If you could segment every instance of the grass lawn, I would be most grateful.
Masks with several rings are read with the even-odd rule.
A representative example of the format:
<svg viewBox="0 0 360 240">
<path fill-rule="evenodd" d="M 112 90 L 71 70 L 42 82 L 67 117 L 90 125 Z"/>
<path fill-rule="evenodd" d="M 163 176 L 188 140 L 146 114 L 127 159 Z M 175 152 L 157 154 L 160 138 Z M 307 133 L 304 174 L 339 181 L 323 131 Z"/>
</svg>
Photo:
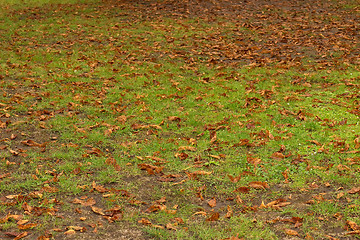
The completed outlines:
<svg viewBox="0 0 360 240">
<path fill-rule="evenodd" d="M 356 0 L 259 1 L 161 0 L 136 1 L 94 0 L 90 1 L 28 0 L 0 1 L 0 239 L 252 239 L 360 239 L 360 82 L 359 5 Z"/>
</svg>

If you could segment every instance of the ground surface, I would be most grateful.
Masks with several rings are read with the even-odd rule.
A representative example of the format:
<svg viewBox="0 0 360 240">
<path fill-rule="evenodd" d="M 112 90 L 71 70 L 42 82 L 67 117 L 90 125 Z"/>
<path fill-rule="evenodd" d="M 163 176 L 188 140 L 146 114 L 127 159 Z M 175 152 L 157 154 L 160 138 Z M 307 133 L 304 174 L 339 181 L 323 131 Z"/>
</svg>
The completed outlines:
<svg viewBox="0 0 360 240">
<path fill-rule="evenodd" d="M 0 24 L 1 57 L 0 64 L 0 239 L 20 239 L 357 239 L 360 235 L 360 187 L 359 183 L 360 169 L 359 82 L 360 30 L 359 1 L 252 1 L 194 1 L 103 1 L 56 3 L 47 4 L 36 1 L 25 4 L 2 5 Z"/>
</svg>

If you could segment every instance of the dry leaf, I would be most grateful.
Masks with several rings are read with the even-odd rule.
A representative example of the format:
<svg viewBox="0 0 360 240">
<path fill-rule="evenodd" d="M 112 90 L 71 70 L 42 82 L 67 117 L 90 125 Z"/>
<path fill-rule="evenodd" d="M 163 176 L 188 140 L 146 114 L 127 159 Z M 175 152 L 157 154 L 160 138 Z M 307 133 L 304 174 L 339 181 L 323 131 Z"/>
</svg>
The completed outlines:
<svg viewBox="0 0 360 240">
<path fill-rule="evenodd" d="M 346 220 L 346 224 L 351 228 L 351 230 L 357 231 L 358 230 L 360 230 L 360 226 L 355 223 L 355 222 L 349 220 L 347 222 Z"/>
<path fill-rule="evenodd" d="M 12 240 L 16 240 L 26 237 L 28 234 L 28 232 L 23 232 L 19 234 Z"/>
<path fill-rule="evenodd" d="M 143 218 L 139 220 L 138 223 L 149 226 L 153 224 L 147 219 Z"/>
<path fill-rule="evenodd" d="M 175 226 L 173 224 L 169 223 L 167 225 L 166 223 L 166 228 L 170 230 L 175 230 L 176 231 L 177 230 Z"/>
<path fill-rule="evenodd" d="M 72 235 L 76 233 L 75 230 L 71 229 L 63 233 L 66 235 Z"/>
<path fill-rule="evenodd" d="M 18 225 L 18 227 L 20 230 L 24 230 L 35 227 L 38 225 L 35 223 L 30 223 L 28 224 L 22 225 Z"/>
<path fill-rule="evenodd" d="M 178 151 L 185 151 L 183 150 L 192 151 L 196 151 L 196 148 L 192 146 L 180 146 L 178 149 Z"/>
<path fill-rule="evenodd" d="M 249 193 L 250 189 L 247 187 L 240 187 L 236 189 L 232 192 L 248 193 Z"/>
<path fill-rule="evenodd" d="M 353 187 L 352 189 L 348 191 L 349 194 L 353 194 L 358 193 L 360 192 L 360 187 Z"/>
<path fill-rule="evenodd" d="M 227 205 L 227 212 L 225 216 L 225 218 L 231 218 L 233 215 L 233 210 L 232 210 L 230 205 Z"/>
<path fill-rule="evenodd" d="M 101 215 L 105 215 L 103 211 L 104 210 L 98 207 L 92 206 L 91 208 L 93 212 L 98 214 Z"/>
<path fill-rule="evenodd" d="M 288 235 L 294 236 L 298 236 L 299 234 L 297 231 L 289 229 L 285 229 L 285 233 Z"/>
<path fill-rule="evenodd" d="M 213 198 L 212 199 L 208 201 L 208 205 L 212 208 L 216 207 L 216 200 L 217 199 Z"/>
<path fill-rule="evenodd" d="M 219 219 L 220 215 L 218 212 L 213 212 L 210 217 L 205 220 L 208 221 L 217 221 Z"/>
<path fill-rule="evenodd" d="M 265 189 L 269 188 L 268 184 L 266 182 L 254 181 L 255 182 L 250 182 L 249 184 L 249 188 L 250 187 L 257 189 Z"/>
</svg>

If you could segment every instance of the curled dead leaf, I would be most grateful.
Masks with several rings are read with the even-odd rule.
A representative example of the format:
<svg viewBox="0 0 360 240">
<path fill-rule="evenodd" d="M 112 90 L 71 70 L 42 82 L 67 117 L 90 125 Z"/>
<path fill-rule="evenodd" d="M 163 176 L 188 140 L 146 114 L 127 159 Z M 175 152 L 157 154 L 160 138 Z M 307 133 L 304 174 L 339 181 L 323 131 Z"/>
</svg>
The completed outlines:
<svg viewBox="0 0 360 240">
<path fill-rule="evenodd" d="M 180 146 L 178 149 L 178 151 L 196 151 L 196 148 L 192 146 Z"/>
<path fill-rule="evenodd" d="M 212 208 L 216 207 L 216 200 L 217 199 L 213 198 L 208 201 L 208 205 Z"/>
<path fill-rule="evenodd" d="M 139 220 L 138 223 L 149 226 L 153 224 L 148 220 L 149 219 L 143 218 Z"/>
<path fill-rule="evenodd" d="M 77 232 L 75 230 L 71 229 L 63 233 L 66 235 L 73 235 Z"/>
<path fill-rule="evenodd" d="M 18 224 L 18 229 L 23 230 L 24 230 L 36 227 L 38 225 L 35 223 L 27 223 L 29 224 L 19 225 Z"/>
<path fill-rule="evenodd" d="M 205 220 L 207 221 L 217 221 L 219 219 L 220 215 L 218 212 L 213 212 L 210 216 L 210 217 Z"/>
<path fill-rule="evenodd" d="M 104 215 L 106 214 L 102 211 L 104 210 L 98 207 L 92 206 L 91 207 L 91 208 L 93 212 L 98 214 L 100 215 Z"/>
<path fill-rule="evenodd" d="M 266 182 L 254 181 L 249 183 L 249 187 L 251 187 L 257 189 L 265 189 L 269 188 L 268 184 Z"/>
<path fill-rule="evenodd" d="M 298 236 L 300 234 L 296 231 L 291 229 L 285 229 L 285 233 L 288 235 L 294 236 Z"/>
<path fill-rule="evenodd" d="M 249 193 L 250 189 L 247 187 L 240 187 L 236 189 L 232 192 L 248 193 Z"/>
<path fill-rule="evenodd" d="M 173 224 L 169 223 L 165 225 L 167 226 L 166 227 L 167 229 L 176 231 L 177 229 Z"/>
<path fill-rule="evenodd" d="M 358 193 L 360 192 L 360 187 L 354 187 L 348 191 L 349 194 L 353 194 Z"/>
<path fill-rule="evenodd" d="M 93 198 L 89 198 L 85 200 L 81 200 L 76 198 L 71 202 L 78 204 L 80 204 L 84 206 L 92 206 L 96 204 L 96 202 Z"/>
</svg>

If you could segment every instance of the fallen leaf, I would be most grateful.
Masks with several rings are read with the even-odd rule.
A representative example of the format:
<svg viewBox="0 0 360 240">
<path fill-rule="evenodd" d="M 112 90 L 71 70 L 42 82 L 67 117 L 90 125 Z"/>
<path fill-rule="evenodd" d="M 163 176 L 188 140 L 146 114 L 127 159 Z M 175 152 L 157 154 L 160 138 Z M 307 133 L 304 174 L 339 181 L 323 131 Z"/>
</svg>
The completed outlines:
<svg viewBox="0 0 360 240">
<path fill-rule="evenodd" d="M 21 230 L 26 230 L 27 229 L 36 227 L 38 225 L 35 223 L 31 223 L 23 225 L 18 225 L 18 228 Z"/>
<path fill-rule="evenodd" d="M 232 192 L 248 193 L 249 193 L 250 189 L 247 187 L 240 187 L 236 189 Z"/>
<path fill-rule="evenodd" d="M 212 208 L 216 207 L 216 200 L 217 199 L 213 198 L 212 199 L 208 201 L 208 205 Z"/>
<path fill-rule="evenodd" d="M 66 235 L 72 235 L 76 233 L 76 231 L 72 229 L 69 230 L 63 233 Z"/>
<path fill-rule="evenodd" d="M 27 232 L 23 232 L 19 234 L 12 240 L 17 240 L 25 237 L 30 233 Z"/>
<path fill-rule="evenodd" d="M 178 151 L 186 151 L 184 150 L 189 151 L 196 151 L 196 148 L 192 146 L 180 146 L 178 149 Z"/>
<path fill-rule="evenodd" d="M 149 226 L 153 224 L 147 219 L 143 218 L 139 220 L 138 223 Z"/>
<path fill-rule="evenodd" d="M 167 229 L 176 231 L 177 230 L 175 226 L 173 224 L 169 223 L 165 225 L 167 226 L 166 227 Z"/>
<path fill-rule="evenodd" d="M 346 224 L 349 228 L 350 227 L 351 230 L 355 231 L 360 230 L 360 226 L 358 225 L 353 221 L 348 220 L 347 222 L 346 220 Z"/>
<path fill-rule="evenodd" d="M 298 236 L 299 234 L 297 231 L 289 229 L 285 229 L 285 233 L 288 235 L 294 236 Z"/>
<path fill-rule="evenodd" d="M 106 214 L 102 211 L 104 210 L 98 207 L 92 206 L 91 207 L 91 208 L 93 212 L 98 214 L 100 215 L 104 215 Z"/>
<path fill-rule="evenodd" d="M 265 189 L 269 188 L 268 184 L 266 182 L 254 181 L 249 183 L 249 187 L 251 187 L 257 189 Z"/>
<path fill-rule="evenodd" d="M 170 121 L 179 121 L 180 123 L 181 119 L 179 117 L 175 116 L 169 116 L 168 119 Z"/>
<path fill-rule="evenodd" d="M 353 194 L 358 193 L 360 192 L 360 187 L 354 187 L 348 191 L 349 194 Z"/>
<path fill-rule="evenodd" d="M 210 216 L 210 217 L 205 220 L 207 221 L 217 221 L 219 219 L 220 215 L 218 212 L 213 212 Z"/>
<path fill-rule="evenodd" d="M 233 210 L 232 210 L 230 205 L 227 205 L 227 212 L 225 216 L 225 218 L 231 218 L 233 215 Z"/>
<path fill-rule="evenodd" d="M 201 215 L 205 216 L 208 214 L 206 212 L 202 211 L 197 211 L 199 212 L 195 212 L 193 215 L 193 216 L 197 215 Z"/>
<path fill-rule="evenodd" d="M 89 198 L 85 200 L 81 200 L 76 198 L 71 202 L 78 204 L 80 204 L 84 206 L 92 206 L 96 204 L 96 202 L 93 198 Z"/>
</svg>

